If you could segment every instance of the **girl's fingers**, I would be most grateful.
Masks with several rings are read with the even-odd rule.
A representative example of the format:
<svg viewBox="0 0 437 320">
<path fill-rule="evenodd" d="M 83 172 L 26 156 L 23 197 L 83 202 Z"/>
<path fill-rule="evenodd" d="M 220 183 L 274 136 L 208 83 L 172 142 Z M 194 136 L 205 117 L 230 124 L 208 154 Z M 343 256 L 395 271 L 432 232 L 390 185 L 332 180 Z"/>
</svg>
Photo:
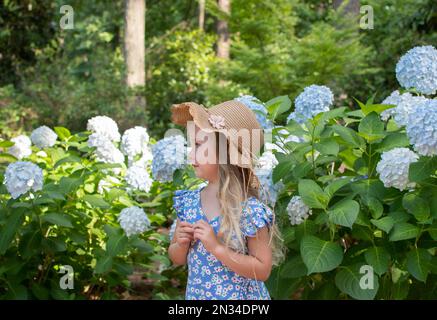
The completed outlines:
<svg viewBox="0 0 437 320">
<path fill-rule="evenodd" d="M 181 231 L 189 233 L 189 232 L 193 232 L 194 230 L 194 228 L 193 227 L 189 227 L 185 226 L 180 229 Z"/>
</svg>

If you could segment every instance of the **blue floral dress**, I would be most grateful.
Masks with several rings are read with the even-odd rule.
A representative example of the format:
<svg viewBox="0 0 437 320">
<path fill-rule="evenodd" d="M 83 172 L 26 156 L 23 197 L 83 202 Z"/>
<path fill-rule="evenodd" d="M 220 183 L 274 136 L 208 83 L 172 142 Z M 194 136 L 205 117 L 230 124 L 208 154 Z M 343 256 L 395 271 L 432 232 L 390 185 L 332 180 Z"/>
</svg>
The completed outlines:
<svg viewBox="0 0 437 320">
<path fill-rule="evenodd" d="M 236 273 L 226 266 L 212 254 L 206 250 L 201 241 L 197 240 L 191 246 L 187 255 L 188 273 L 188 277 L 185 298 L 187 300 L 270 300 L 270 296 L 266 287 L 263 281 L 247 278 Z M 216 235 L 220 227 L 221 215 L 214 217 L 210 221 L 201 209 L 200 191 L 206 186 L 203 186 L 195 190 L 176 190 L 173 199 L 173 205 L 180 220 L 192 223 L 202 219 L 208 222 L 212 227 Z M 267 225 L 272 225 L 274 212 L 263 203 L 254 197 L 248 197 L 247 206 L 244 207 L 240 225 L 243 235 L 250 237 L 254 237 L 258 229 Z M 247 238 L 246 240 L 246 253 L 247 251 Z"/>
</svg>

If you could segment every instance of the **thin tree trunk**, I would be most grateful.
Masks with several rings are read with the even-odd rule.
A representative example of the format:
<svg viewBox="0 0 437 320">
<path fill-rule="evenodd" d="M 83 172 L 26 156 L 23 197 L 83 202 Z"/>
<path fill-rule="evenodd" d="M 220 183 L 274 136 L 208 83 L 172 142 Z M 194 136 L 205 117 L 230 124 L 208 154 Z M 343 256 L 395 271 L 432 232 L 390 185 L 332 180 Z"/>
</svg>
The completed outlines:
<svg viewBox="0 0 437 320">
<path fill-rule="evenodd" d="M 127 70 L 126 79 L 126 83 L 128 87 L 143 86 L 145 85 L 145 0 L 125 0 L 125 37 L 124 42 L 125 58 Z"/>
<path fill-rule="evenodd" d="M 217 55 L 219 58 L 228 59 L 230 58 L 230 35 L 228 26 L 228 22 L 224 20 L 218 20 L 217 25 L 218 40 L 217 47 Z M 220 10 L 230 15 L 231 5 L 231 0 L 218 0 L 218 6 Z"/>
<path fill-rule="evenodd" d="M 205 0 L 199 0 L 199 29 L 204 30 L 205 14 Z"/>
</svg>

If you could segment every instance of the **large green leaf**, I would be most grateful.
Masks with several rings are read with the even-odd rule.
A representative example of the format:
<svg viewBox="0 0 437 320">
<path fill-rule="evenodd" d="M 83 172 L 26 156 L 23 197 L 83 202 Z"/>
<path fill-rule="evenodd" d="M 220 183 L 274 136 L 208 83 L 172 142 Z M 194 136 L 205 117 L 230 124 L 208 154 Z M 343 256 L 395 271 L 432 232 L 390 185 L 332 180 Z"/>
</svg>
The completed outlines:
<svg viewBox="0 0 437 320">
<path fill-rule="evenodd" d="M 344 176 L 344 177 L 337 179 L 331 182 L 330 183 L 324 190 L 325 192 L 328 196 L 330 198 L 340 189 L 346 185 L 350 183 L 350 181 L 354 178 L 351 176 Z"/>
<path fill-rule="evenodd" d="M 100 274 L 108 272 L 112 267 L 113 259 L 112 257 L 108 255 L 103 255 L 105 256 L 98 257 L 97 260 L 94 272 L 97 274 Z"/>
<path fill-rule="evenodd" d="M 370 112 L 365 118 L 361 120 L 358 127 L 359 135 L 365 138 L 368 142 L 372 143 L 373 142 L 381 139 L 385 137 L 384 130 L 384 123 L 381 121 L 379 116 L 374 112 Z"/>
<path fill-rule="evenodd" d="M 390 261 L 390 256 L 386 249 L 383 247 L 370 247 L 365 253 L 365 259 L 368 264 L 371 265 L 376 273 L 381 276 L 383 274 L 388 271 L 388 269 Z"/>
<path fill-rule="evenodd" d="M 401 222 L 396 224 L 390 234 L 390 241 L 397 241 L 409 239 L 414 238 L 418 236 L 420 231 L 418 227 L 409 223 L 403 222 Z"/>
<path fill-rule="evenodd" d="M 392 228 L 394 224 L 394 219 L 391 217 L 389 215 L 378 220 L 374 219 L 370 219 L 371 223 L 380 229 L 386 232 L 387 233 L 389 233 Z"/>
<path fill-rule="evenodd" d="M 328 204 L 329 200 L 328 196 L 317 183 L 312 180 L 306 179 L 300 179 L 298 186 L 299 193 L 302 198 L 303 202 L 307 205 L 312 208 L 326 208 Z"/>
<path fill-rule="evenodd" d="M 279 96 L 272 99 L 267 102 L 266 103 L 266 107 L 272 119 L 274 119 L 279 115 L 289 110 L 291 106 L 291 101 L 289 97 L 284 95 L 285 96 Z"/>
<path fill-rule="evenodd" d="M 338 125 L 333 125 L 332 127 L 335 133 L 336 133 L 346 142 L 354 147 L 359 148 L 363 147 L 365 144 L 364 139 L 358 135 L 355 131 L 349 128 Z"/>
<path fill-rule="evenodd" d="M 87 202 L 93 207 L 102 208 L 106 209 L 110 207 L 110 204 L 105 201 L 102 196 L 96 195 L 84 195 L 83 200 Z"/>
<path fill-rule="evenodd" d="M 425 180 L 430 178 L 430 176 L 436 172 L 437 168 L 437 157 L 422 157 L 416 162 L 410 164 L 409 169 L 409 180 L 415 182 L 419 182 L 419 183 Z"/>
<path fill-rule="evenodd" d="M 332 138 L 322 138 L 319 142 L 315 144 L 315 149 L 321 153 L 322 154 L 333 155 L 337 155 L 340 149 L 338 143 Z"/>
<path fill-rule="evenodd" d="M 5 223 L 1 229 L 0 236 L 0 254 L 4 254 L 8 248 L 13 239 L 13 238 L 16 233 L 18 229 L 22 224 L 24 219 L 24 210 L 20 208 L 13 211 L 7 219 Z"/>
<path fill-rule="evenodd" d="M 341 262 L 343 258 L 343 252 L 340 246 L 335 243 L 322 240 L 312 235 L 308 235 L 303 238 L 301 242 L 300 249 L 303 260 L 308 270 L 308 274 L 319 272 L 324 272 L 332 270 L 338 266 Z"/>
<path fill-rule="evenodd" d="M 413 250 L 407 253 L 407 268 L 410 273 L 417 279 L 422 282 L 426 282 L 427 277 L 430 270 L 430 264 L 432 257 L 430 253 L 426 250 L 421 248 L 414 248 Z"/>
<path fill-rule="evenodd" d="M 358 216 L 360 209 L 358 202 L 351 200 L 345 199 L 347 200 L 342 200 L 329 210 L 328 213 L 330 221 L 336 224 L 344 226 L 351 228 Z"/>
<path fill-rule="evenodd" d="M 49 213 L 42 216 L 42 220 L 58 226 L 61 226 L 69 228 L 73 228 L 73 225 L 69 216 L 65 214 L 55 213 Z"/>
<path fill-rule="evenodd" d="M 411 144 L 410 143 L 406 134 L 407 133 L 403 133 L 396 132 L 392 133 L 388 133 L 386 137 L 378 144 L 377 143 L 375 151 L 382 153 L 382 152 L 390 150 L 397 147 L 407 147 Z"/>
<path fill-rule="evenodd" d="M 281 269 L 281 277 L 288 278 L 296 278 L 304 276 L 308 273 L 308 271 L 300 255 L 298 255 L 293 257 L 285 262 Z"/>
<path fill-rule="evenodd" d="M 428 202 L 417 195 L 413 193 L 406 193 L 402 199 L 402 203 L 403 207 L 419 221 L 424 221 L 430 218 L 430 208 Z"/>
<path fill-rule="evenodd" d="M 106 252 L 112 257 L 113 257 L 119 254 L 124 251 L 128 242 L 128 239 L 125 234 L 121 233 L 118 233 L 114 235 L 110 235 L 108 240 L 106 244 Z"/>
<path fill-rule="evenodd" d="M 367 274 L 366 272 L 360 273 L 360 268 L 364 265 L 360 264 L 358 264 L 351 266 L 342 266 L 340 271 L 336 274 L 335 279 L 335 283 L 338 288 L 343 292 L 355 299 L 362 300 L 373 300 L 378 292 L 379 286 L 378 276 L 373 273 L 373 284 L 367 283 L 365 281 Z"/>
</svg>

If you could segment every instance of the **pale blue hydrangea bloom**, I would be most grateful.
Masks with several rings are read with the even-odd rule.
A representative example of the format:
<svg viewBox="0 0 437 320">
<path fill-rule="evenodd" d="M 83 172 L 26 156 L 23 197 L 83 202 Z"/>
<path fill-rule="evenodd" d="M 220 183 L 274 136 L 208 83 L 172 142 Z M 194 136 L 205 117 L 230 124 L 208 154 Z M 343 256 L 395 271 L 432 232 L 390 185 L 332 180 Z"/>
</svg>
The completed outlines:
<svg viewBox="0 0 437 320">
<path fill-rule="evenodd" d="M 31 162 L 27 161 L 18 161 L 12 163 L 8 165 L 5 172 L 5 176 L 4 183 L 8 191 L 13 199 L 15 199 L 22 195 L 31 190 L 36 191 L 41 190 L 43 186 L 43 172 L 41 168 L 35 164 Z"/>
<path fill-rule="evenodd" d="M 148 217 L 142 208 L 135 206 L 131 207 L 125 208 L 120 212 L 118 219 L 121 227 L 125 232 L 127 236 L 135 235 L 140 234 L 144 232 L 152 226 Z"/>
<path fill-rule="evenodd" d="M 181 169 L 186 166 L 186 161 L 187 151 L 186 142 L 183 136 L 179 135 L 175 135 L 161 139 L 156 144 L 152 146 L 152 152 L 153 156 L 152 165 L 152 175 L 154 179 L 160 182 L 168 182 L 173 180 L 173 174 L 177 169 Z"/>
<path fill-rule="evenodd" d="M 104 136 L 110 140 L 116 142 L 120 141 L 120 135 L 117 123 L 109 117 L 105 116 L 96 116 L 89 119 L 87 123 L 87 130 Z"/>
<path fill-rule="evenodd" d="M 399 127 L 404 126 L 405 126 L 408 120 L 409 115 L 416 107 L 425 102 L 429 100 L 424 97 L 420 96 L 411 96 L 411 95 L 406 98 L 401 100 L 398 104 L 396 108 L 395 107 L 394 119 L 396 123 Z"/>
<path fill-rule="evenodd" d="M 296 97 L 295 102 L 295 109 L 287 118 L 287 123 L 292 119 L 301 124 L 312 118 L 319 113 L 329 111 L 332 105 L 334 100 L 334 96 L 332 92 L 328 87 L 321 85 L 311 85 L 306 87 L 303 92 Z"/>
<path fill-rule="evenodd" d="M 419 156 L 408 148 L 404 148 L 398 147 L 382 153 L 381 158 L 377 165 L 376 170 L 379 174 L 379 179 L 383 182 L 385 187 L 393 187 L 398 189 L 402 191 L 406 189 L 415 188 L 415 183 L 409 181 L 409 167 L 411 163 L 416 162 L 419 158 Z"/>
<path fill-rule="evenodd" d="M 25 135 L 20 135 L 11 139 L 11 142 L 14 142 L 14 145 L 12 147 L 8 148 L 8 153 L 14 156 L 18 159 L 21 159 L 30 156 L 32 152 L 31 147 L 31 141 L 29 137 Z"/>
<path fill-rule="evenodd" d="M 410 49 L 406 54 L 401 57 L 396 66 L 396 77 L 401 86 L 407 89 L 415 88 L 419 92 L 423 94 L 434 94 L 437 90 L 437 51 L 433 46 L 430 45 L 426 46 L 420 46 Z"/>
<path fill-rule="evenodd" d="M 169 235 L 169 239 L 171 242 L 173 238 L 175 233 L 176 228 L 177 220 L 175 219 L 172 224 L 170 228 Z"/>
<path fill-rule="evenodd" d="M 263 129 L 268 129 L 273 127 L 273 123 L 267 118 L 268 112 L 266 108 L 262 102 L 260 100 L 253 96 L 248 95 L 244 95 L 234 99 L 235 100 L 243 103 L 254 112 L 257 119 Z"/>
<path fill-rule="evenodd" d="M 305 204 L 300 196 L 293 196 L 288 204 L 286 209 L 290 222 L 292 225 L 296 225 L 300 224 L 305 220 L 312 214 L 312 210 Z"/>
<path fill-rule="evenodd" d="M 265 151 L 257 161 L 255 166 L 254 171 L 260 182 L 260 197 L 262 201 L 271 205 L 274 206 L 276 202 L 278 195 L 284 187 L 282 181 L 278 181 L 277 183 L 273 183 L 273 177 L 272 179 L 273 170 L 278 163 L 277 159 L 271 151 Z"/>
<path fill-rule="evenodd" d="M 409 114 L 406 129 L 407 135 L 416 152 L 421 155 L 428 156 L 432 156 L 437 155 L 437 99 L 431 99 L 433 100 L 428 100 L 418 106 Z"/>
<path fill-rule="evenodd" d="M 57 135 L 53 130 L 46 126 L 41 126 L 34 130 L 33 130 L 30 137 L 33 144 L 40 148 L 52 147 L 55 143 L 57 139 Z"/>
</svg>

